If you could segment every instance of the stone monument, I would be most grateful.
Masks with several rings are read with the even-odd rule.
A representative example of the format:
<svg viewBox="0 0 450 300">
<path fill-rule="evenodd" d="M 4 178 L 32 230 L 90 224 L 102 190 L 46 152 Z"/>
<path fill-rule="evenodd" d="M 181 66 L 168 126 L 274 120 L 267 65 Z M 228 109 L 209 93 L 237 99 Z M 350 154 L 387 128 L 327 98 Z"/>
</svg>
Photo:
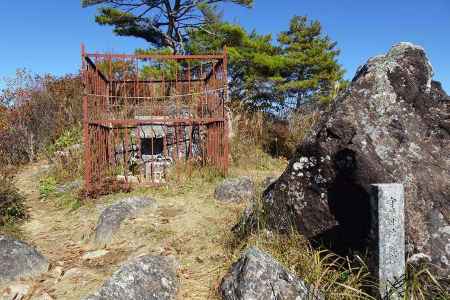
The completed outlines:
<svg viewBox="0 0 450 300">
<path fill-rule="evenodd" d="M 405 270 L 405 236 L 404 213 L 404 189 L 402 184 L 373 184 L 371 187 L 371 193 L 370 197 L 371 207 L 371 257 L 370 268 L 377 279 L 379 284 L 379 292 L 381 299 L 390 299 L 388 300 L 402 299 Z"/>
</svg>

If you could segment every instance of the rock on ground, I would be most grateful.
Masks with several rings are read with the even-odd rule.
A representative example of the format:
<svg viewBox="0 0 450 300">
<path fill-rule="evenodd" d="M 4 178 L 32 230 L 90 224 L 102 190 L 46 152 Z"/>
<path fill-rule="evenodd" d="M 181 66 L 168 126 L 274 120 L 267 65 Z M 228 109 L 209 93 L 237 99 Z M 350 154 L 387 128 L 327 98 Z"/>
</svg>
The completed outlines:
<svg viewBox="0 0 450 300">
<path fill-rule="evenodd" d="M 255 247 L 252 247 L 242 254 L 239 260 L 233 264 L 229 271 L 222 280 L 219 289 L 224 300 L 272 300 L 282 299 L 287 300 L 318 299 L 322 299 L 317 291 L 313 291 L 310 287 L 276 261 L 268 254 Z"/>
<path fill-rule="evenodd" d="M 367 240 L 370 212 L 368 187 L 374 183 L 403 183 L 405 188 L 405 213 L 408 257 L 418 253 L 428 256 L 441 274 L 449 274 L 450 262 L 450 100 L 439 83 L 432 80 L 432 68 L 422 48 L 408 43 L 401 43 L 392 47 L 387 54 L 374 57 L 358 70 L 348 91 L 336 99 L 327 112 L 322 113 L 319 121 L 306 138 L 298 147 L 296 154 L 279 180 L 264 192 L 262 201 L 267 218 L 266 223 L 273 229 L 288 232 L 292 226 L 313 240 L 327 242 L 331 247 L 339 244 L 339 250 L 365 247 Z"/>
<path fill-rule="evenodd" d="M 89 296 L 84 300 L 125 300 L 129 299 L 140 300 L 162 300 L 175 299 L 178 287 L 178 282 L 176 274 L 176 262 L 172 258 L 160 256 L 141 256 L 124 264 L 121 268 L 112 275 L 95 294 Z"/>
<path fill-rule="evenodd" d="M 243 200 L 250 199 L 254 196 L 255 191 L 254 190 L 254 184 L 249 177 L 244 176 L 237 178 L 224 180 L 223 182 L 216 187 L 214 194 L 214 198 L 222 202 L 238 202 Z"/>
<path fill-rule="evenodd" d="M 34 248 L 22 241 L 20 241 L 4 235 L 0 235 L 0 282 L 6 282 L 15 280 L 24 277 L 28 277 L 37 276 L 48 270 L 49 264 L 46 258 Z"/>
<path fill-rule="evenodd" d="M 156 207 L 156 202 L 152 199 L 145 197 L 131 197 L 120 201 L 104 209 L 101 214 L 99 218 L 98 223 L 95 229 L 95 243 L 100 244 L 110 244 L 113 234 L 119 229 L 121 223 L 127 218 L 134 216 L 139 213 L 140 210 L 147 207 Z"/>
<path fill-rule="evenodd" d="M 83 183 L 83 181 L 78 179 L 64 184 L 58 185 L 56 188 L 56 192 L 59 193 L 64 193 L 79 189 L 82 187 Z"/>
</svg>

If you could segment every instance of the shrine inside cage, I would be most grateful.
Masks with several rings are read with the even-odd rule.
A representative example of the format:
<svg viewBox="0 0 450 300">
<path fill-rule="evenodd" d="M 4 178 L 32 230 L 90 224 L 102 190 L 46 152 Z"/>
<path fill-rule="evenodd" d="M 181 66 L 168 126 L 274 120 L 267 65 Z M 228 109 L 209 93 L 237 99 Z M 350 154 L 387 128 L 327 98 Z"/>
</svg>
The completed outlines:
<svg viewBox="0 0 450 300">
<path fill-rule="evenodd" d="M 84 87 L 83 112 L 83 135 L 85 150 L 85 187 L 88 191 L 108 179 L 122 180 L 126 183 L 161 184 L 167 180 L 167 170 L 179 161 L 193 161 L 200 164 L 213 166 L 225 174 L 228 167 L 228 146 L 227 121 L 224 103 L 227 98 L 227 61 L 226 50 L 221 54 L 199 55 L 163 55 L 159 54 L 129 55 L 86 53 L 82 45 L 82 76 Z"/>
</svg>

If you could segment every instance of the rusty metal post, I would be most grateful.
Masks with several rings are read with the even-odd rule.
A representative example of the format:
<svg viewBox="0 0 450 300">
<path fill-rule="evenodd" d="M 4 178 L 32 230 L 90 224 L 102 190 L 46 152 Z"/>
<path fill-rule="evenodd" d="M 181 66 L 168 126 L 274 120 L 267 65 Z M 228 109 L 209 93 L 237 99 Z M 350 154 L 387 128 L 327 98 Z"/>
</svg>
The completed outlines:
<svg viewBox="0 0 450 300">
<path fill-rule="evenodd" d="M 227 52 L 228 52 L 227 48 L 225 45 L 223 52 L 223 85 L 224 91 L 222 101 L 222 113 L 224 120 L 223 140 L 224 154 L 224 175 L 227 175 L 228 171 L 229 163 L 229 131 L 228 133 L 229 126 L 228 122 L 232 122 L 228 118 L 228 114 L 226 114 L 225 106 L 229 99 L 228 86 L 228 56 Z"/>
<path fill-rule="evenodd" d="M 85 171 L 84 177 L 85 183 L 85 189 L 88 193 L 92 190 L 91 181 L 91 166 L 92 168 L 91 164 L 90 141 L 89 137 L 88 104 L 88 98 L 85 94 L 85 96 L 83 96 L 83 135 L 84 149 Z"/>
<path fill-rule="evenodd" d="M 90 151 L 89 130 L 88 99 L 87 92 L 86 79 L 87 74 L 85 60 L 85 48 L 84 44 L 81 44 L 81 53 L 82 65 L 81 74 L 83 85 L 83 134 L 84 152 L 85 168 L 84 177 L 85 185 L 85 189 L 88 193 L 92 191 L 91 180 L 91 164 Z"/>
<path fill-rule="evenodd" d="M 85 145 L 85 158 L 86 162 L 85 183 L 87 189 L 92 189 L 94 185 L 105 178 L 105 170 L 112 170 L 107 175 L 112 174 L 114 162 L 118 165 L 123 164 L 125 180 L 128 181 L 128 164 L 130 156 L 137 152 L 138 157 L 142 156 L 140 145 L 140 135 L 136 131 L 136 138 L 130 133 L 135 131 L 136 127 L 144 125 L 161 125 L 165 132 L 163 139 L 163 153 L 168 156 L 170 147 L 174 161 L 180 160 L 180 154 L 189 161 L 196 155 L 202 156 L 204 163 L 208 163 L 226 172 L 228 165 L 229 148 L 228 143 L 228 119 L 225 108 L 228 99 L 227 74 L 227 49 L 220 55 L 181 56 L 177 55 L 124 55 L 102 54 L 86 54 L 82 45 L 82 76 L 84 88 L 83 103 L 83 137 Z M 155 60 L 160 67 L 159 78 L 140 78 L 140 60 Z M 199 129 L 200 153 L 193 153 L 194 125 Z M 174 78 L 165 76 L 166 62 L 175 62 Z M 126 67 L 121 74 L 113 70 L 113 61 L 122 60 Z M 181 114 L 181 106 L 190 101 L 189 106 L 194 110 L 187 116 Z M 148 120 L 136 120 L 136 114 L 148 114 L 161 117 Z M 109 68 L 105 76 L 97 64 L 105 63 Z M 176 104 L 175 115 L 168 114 L 169 103 Z M 117 143 L 122 143 L 122 153 L 117 153 L 116 148 Z M 194 61 L 200 61 L 196 67 L 190 64 Z M 153 139 L 151 145 L 153 155 L 155 151 Z M 169 127 L 172 137 L 168 138 Z M 136 142 L 138 149 L 133 149 Z"/>
</svg>

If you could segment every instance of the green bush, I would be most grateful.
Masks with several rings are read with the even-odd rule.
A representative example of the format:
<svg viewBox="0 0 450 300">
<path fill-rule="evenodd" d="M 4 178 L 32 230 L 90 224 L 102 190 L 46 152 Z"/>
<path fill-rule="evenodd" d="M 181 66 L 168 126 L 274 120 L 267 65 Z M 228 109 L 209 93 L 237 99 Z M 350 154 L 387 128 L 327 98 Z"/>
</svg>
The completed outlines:
<svg viewBox="0 0 450 300">
<path fill-rule="evenodd" d="M 8 224 L 13 223 L 26 217 L 26 212 L 24 202 L 24 197 L 13 184 L 11 180 L 0 176 L 0 227 Z"/>
<path fill-rule="evenodd" d="M 56 179 L 52 176 L 46 176 L 40 180 L 39 186 L 39 190 L 40 198 L 42 199 L 46 199 L 56 191 L 56 187 L 57 183 Z"/>
<path fill-rule="evenodd" d="M 18 70 L 15 77 L 5 79 L 5 87 L 0 90 L 0 164 L 7 164 L 18 165 L 37 160 L 41 154 L 46 154 L 48 145 L 51 144 L 69 128 L 81 126 L 82 114 L 82 84 L 80 75 L 68 75 L 57 77 L 49 75 L 41 76 L 32 74 L 26 70 Z"/>
<path fill-rule="evenodd" d="M 82 139 L 82 131 L 80 127 L 74 127 L 65 130 L 54 143 L 48 146 L 46 151 L 49 158 L 54 164 L 50 173 L 56 180 L 58 183 L 71 181 L 82 176 L 83 170 L 83 154 L 82 147 L 71 147 L 75 145 L 81 145 Z"/>
<path fill-rule="evenodd" d="M 56 140 L 53 144 L 48 145 L 47 150 L 48 155 L 52 156 L 56 151 L 61 151 L 67 148 L 76 144 L 81 144 L 82 140 L 82 131 L 81 127 L 73 127 L 63 131 L 63 132 Z"/>
</svg>

